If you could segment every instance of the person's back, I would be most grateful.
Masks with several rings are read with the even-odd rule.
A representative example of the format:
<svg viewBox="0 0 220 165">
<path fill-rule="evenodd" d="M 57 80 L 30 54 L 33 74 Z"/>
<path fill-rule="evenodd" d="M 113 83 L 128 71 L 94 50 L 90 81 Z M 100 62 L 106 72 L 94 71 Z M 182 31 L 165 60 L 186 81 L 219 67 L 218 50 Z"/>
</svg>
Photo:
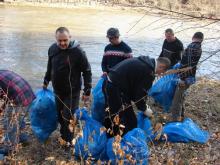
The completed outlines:
<svg viewBox="0 0 220 165">
<path fill-rule="evenodd" d="M 3 96 L 7 97 L 8 100 L 12 101 L 17 105 L 27 106 L 28 105 L 35 99 L 35 96 L 30 85 L 29 85 L 27 81 L 17 74 L 11 71 L 7 70 L 0 70 L 0 96 L 3 97 Z"/>
<path fill-rule="evenodd" d="M 134 98 L 129 99 L 133 99 L 138 96 L 136 96 L 140 89 L 139 88 L 148 90 L 147 89 L 151 86 L 154 79 L 154 74 L 155 60 L 150 58 L 147 56 L 139 56 L 141 57 L 137 57 L 130 59 L 126 60 L 120 63 L 111 69 L 110 68 L 109 76 L 113 83 L 114 83 L 120 87 L 123 91 L 129 95 Z M 146 95 L 147 91 L 145 91 Z"/>
<path fill-rule="evenodd" d="M 189 46 L 185 49 L 181 62 L 180 61 L 181 65 L 181 68 L 189 67 L 193 67 L 192 68 L 191 70 L 181 74 L 180 76 L 182 80 L 187 79 L 185 78 L 192 76 L 190 77 L 195 77 L 196 73 L 197 65 L 201 56 L 202 52 L 201 43 L 202 42 L 194 41 L 192 43 L 188 45 Z"/>
<path fill-rule="evenodd" d="M 165 57 L 169 58 L 169 59 L 171 62 L 171 67 L 173 66 L 181 60 L 181 54 L 183 50 L 183 45 L 181 41 L 176 37 L 175 38 L 174 33 L 172 29 L 166 29 L 165 34 L 166 39 L 165 39 L 162 47 L 162 51 L 161 52 L 160 57 Z"/>
<path fill-rule="evenodd" d="M 130 47 L 123 41 L 122 42 L 119 38 L 120 35 L 119 32 L 117 28 L 109 28 L 107 32 L 107 37 L 109 40 L 110 44 L 107 45 L 104 50 L 104 53 L 102 61 L 102 70 L 104 74 L 109 72 L 109 69 L 113 67 L 124 60 L 130 58 L 132 58 L 132 51 Z"/>
</svg>

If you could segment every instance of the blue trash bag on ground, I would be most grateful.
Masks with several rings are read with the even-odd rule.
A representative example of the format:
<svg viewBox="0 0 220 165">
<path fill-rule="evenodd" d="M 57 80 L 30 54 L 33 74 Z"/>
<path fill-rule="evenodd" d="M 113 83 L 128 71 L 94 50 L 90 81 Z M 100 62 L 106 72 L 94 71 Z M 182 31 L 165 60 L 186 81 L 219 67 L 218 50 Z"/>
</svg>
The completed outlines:
<svg viewBox="0 0 220 165">
<path fill-rule="evenodd" d="M 149 141 L 151 141 L 152 136 L 153 132 L 152 133 L 153 129 L 151 124 L 151 120 L 142 113 L 144 112 L 138 112 L 137 115 L 137 127 L 142 129 L 142 131 L 143 129 L 145 133 L 147 138 L 146 140 Z"/>
<path fill-rule="evenodd" d="M 117 138 L 118 137 L 111 138 L 108 140 L 107 145 L 107 154 L 111 163 L 111 164 L 115 165 L 118 164 L 117 160 L 123 160 L 124 164 L 125 165 L 130 165 L 131 163 L 128 158 L 129 155 L 131 155 L 131 159 L 136 161 L 135 164 L 138 165 L 147 165 L 148 163 L 148 158 L 149 154 L 148 147 L 146 140 L 147 137 L 146 136 L 143 130 L 139 128 L 136 128 L 134 129 L 123 136 L 120 142 L 120 148 L 117 149 L 117 143 L 115 146 L 115 138 Z M 120 152 L 121 154 L 121 152 L 120 149 L 125 153 L 120 155 Z"/>
<path fill-rule="evenodd" d="M 31 127 L 34 133 L 40 141 L 41 142 L 45 142 L 49 137 L 52 132 L 57 129 L 58 121 L 56 108 L 55 101 L 55 97 L 52 91 L 51 91 L 47 89 L 46 90 L 42 89 L 43 90 L 39 90 L 36 94 L 36 98 L 32 103 L 30 106 L 29 111 L 30 109 L 30 115 Z"/>
<path fill-rule="evenodd" d="M 191 142 L 205 143 L 209 140 L 209 136 L 210 137 L 208 132 L 199 128 L 200 127 L 189 118 L 185 118 L 183 122 L 173 122 L 166 124 L 163 128 L 162 134 L 166 134 L 168 139 L 167 140 L 171 142 L 182 142 L 186 143 Z"/>
<path fill-rule="evenodd" d="M 154 100 L 160 104 L 163 108 L 164 112 L 168 112 L 170 107 L 172 103 L 173 98 L 175 93 L 176 85 L 177 87 L 178 81 L 179 79 L 178 74 L 170 74 L 165 76 L 164 76 L 157 81 L 150 89 L 148 93 L 149 96 L 153 97 Z M 172 68 L 175 69 L 180 68 L 180 64 L 178 63 Z"/>
<path fill-rule="evenodd" d="M 89 157 L 95 158 L 96 160 L 100 159 L 101 160 L 107 159 L 107 157 L 105 149 L 107 141 L 107 137 L 106 132 L 103 126 L 98 122 L 92 118 L 88 115 L 88 111 L 84 108 L 82 109 L 77 109 L 75 113 L 77 119 L 84 122 L 83 130 L 83 134 L 82 136 L 77 138 L 76 140 L 75 147 L 75 156 L 83 158 L 85 160 Z"/>
<path fill-rule="evenodd" d="M 93 101 L 91 106 L 91 110 L 92 118 L 101 123 L 105 122 L 104 121 L 105 115 L 105 99 L 103 91 L 103 84 L 106 79 L 106 76 L 102 76 L 101 78 L 96 85 L 92 92 L 93 97 Z"/>
</svg>

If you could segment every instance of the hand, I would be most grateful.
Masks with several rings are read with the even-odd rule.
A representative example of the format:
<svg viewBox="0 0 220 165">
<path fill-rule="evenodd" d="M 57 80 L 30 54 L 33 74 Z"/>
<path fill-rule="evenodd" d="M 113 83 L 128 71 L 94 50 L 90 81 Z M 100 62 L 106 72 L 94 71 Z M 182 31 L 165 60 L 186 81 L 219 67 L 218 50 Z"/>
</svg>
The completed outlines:
<svg viewBox="0 0 220 165">
<path fill-rule="evenodd" d="M 180 80 L 178 84 L 179 84 L 179 87 L 185 87 L 186 83 L 185 85 L 185 81 L 181 80 Z"/>
<path fill-rule="evenodd" d="M 45 91 L 46 90 L 48 85 L 44 84 L 43 83 L 42 87 Z"/>
<path fill-rule="evenodd" d="M 147 109 L 144 111 L 144 115 L 148 117 L 152 117 L 153 116 L 153 112 L 150 107 L 150 106 L 147 105 Z"/>
<path fill-rule="evenodd" d="M 84 102 L 84 106 L 86 107 L 90 106 L 89 105 L 90 96 L 84 95 L 82 97 L 82 101 Z"/>
<path fill-rule="evenodd" d="M 107 72 L 103 72 L 102 76 L 107 76 Z"/>
</svg>

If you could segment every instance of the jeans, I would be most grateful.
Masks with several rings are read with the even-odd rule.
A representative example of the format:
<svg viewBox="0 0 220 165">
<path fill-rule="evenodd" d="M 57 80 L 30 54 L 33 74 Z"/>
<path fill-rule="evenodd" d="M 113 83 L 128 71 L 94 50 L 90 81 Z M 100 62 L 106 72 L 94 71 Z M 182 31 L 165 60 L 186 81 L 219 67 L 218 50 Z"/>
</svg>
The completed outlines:
<svg viewBox="0 0 220 165">
<path fill-rule="evenodd" d="M 189 88 L 190 85 L 185 84 L 185 86 L 179 86 L 179 84 L 176 88 L 172 103 L 170 110 L 172 115 L 172 120 L 174 121 L 178 121 L 182 118 L 180 117 L 184 117 L 184 109 L 183 105 L 184 101 L 184 95 L 185 91 Z"/>
</svg>

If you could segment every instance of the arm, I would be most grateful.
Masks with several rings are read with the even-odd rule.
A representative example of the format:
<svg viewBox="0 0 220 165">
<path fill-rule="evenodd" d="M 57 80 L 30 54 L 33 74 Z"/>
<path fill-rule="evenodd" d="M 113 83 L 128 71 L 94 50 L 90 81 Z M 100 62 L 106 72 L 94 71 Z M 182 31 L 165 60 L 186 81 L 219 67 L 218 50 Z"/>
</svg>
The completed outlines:
<svg viewBox="0 0 220 165">
<path fill-rule="evenodd" d="M 124 55 L 125 59 L 132 58 L 133 58 L 133 55 L 132 50 L 127 44 L 127 50 L 125 52 L 125 57 Z"/>
<path fill-rule="evenodd" d="M 163 57 L 163 52 L 165 41 L 165 39 L 162 46 L 162 48 L 161 52 L 159 56 L 159 57 Z"/>
<path fill-rule="evenodd" d="M 81 58 L 81 62 L 80 67 L 81 65 L 81 72 L 84 74 L 82 74 L 84 81 L 84 87 L 83 91 L 84 91 L 83 95 L 89 96 L 91 92 L 92 77 L 91 68 L 86 55 L 84 51 L 82 49 L 81 51 L 82 55 Z"/>
<path fill-rule="evenodd" d="M 176 58 L 178 62 L 180 62 L 182 58 L 182 54 L 184 49 L 182 42 L 180 42 L 179 45 L 179 51 L 177 53 L 177 58 Z"/>
<path fill-rule="evenodd" d="M 102 71 L 108 73 L 109 69 L 108 71 L 107 62 L 107 56 L 103 55 L 102 62 L 101 63 Z"/>
<path fill-rule="evenodd" d="M 46 87 L 47 87 L 51 79 L 51 71 L 52 65 L 51 60 L 52 62 L 52 57 L 50 53 L 50 48 L 48 51 L 48 57 L 47 70 L 45 74 L 43 85 Z"/>
</svg>

